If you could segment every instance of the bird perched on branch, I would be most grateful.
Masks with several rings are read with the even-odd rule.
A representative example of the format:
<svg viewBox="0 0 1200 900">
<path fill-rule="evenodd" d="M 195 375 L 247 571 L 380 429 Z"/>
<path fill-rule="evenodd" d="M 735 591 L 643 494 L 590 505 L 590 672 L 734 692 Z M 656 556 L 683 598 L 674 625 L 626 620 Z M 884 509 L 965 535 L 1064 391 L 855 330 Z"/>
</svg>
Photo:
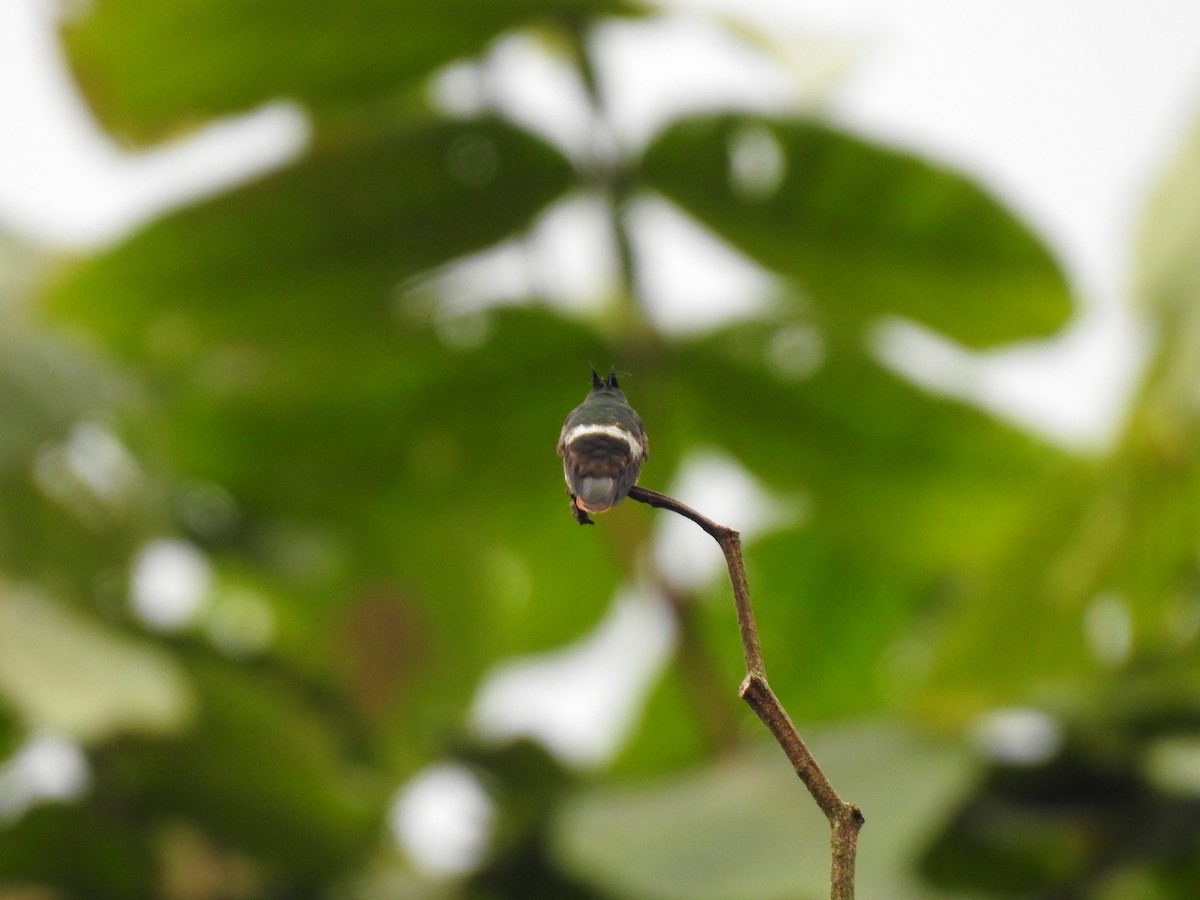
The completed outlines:
<svg viewBox="0 0 1200 900">
<path fill-rule="evenodd" d="M 592 370 L 592 389 L 583 403 L 569 414 L 562 428 L 556 451 L 563 459 L 564 475 L 571 500 L 572 513 L 580 524 L 593 524 L 588 514 L 606 511 L 623 499 L 637 481 L 642 463 L 649 457 L 648 440 L 641 418 L 630 405 L 620 389 L 614 367 L 605 379 Z"/>
</svg>

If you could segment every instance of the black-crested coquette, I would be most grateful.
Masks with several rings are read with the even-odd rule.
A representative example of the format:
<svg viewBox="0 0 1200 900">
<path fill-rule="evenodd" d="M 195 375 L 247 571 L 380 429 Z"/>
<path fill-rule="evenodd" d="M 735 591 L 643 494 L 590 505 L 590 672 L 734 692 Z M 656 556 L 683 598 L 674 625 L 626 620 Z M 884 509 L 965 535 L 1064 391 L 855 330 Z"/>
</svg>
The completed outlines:
<svg viewBox="0 0 1200 900">
<path fill-rule="evenodd" d="M 584 513 L 599 513 L 609 509 L 625 497 L 637 481 L 642 463 L 649 457 L 648 440 L 641 418 L 630 405 L 620 388 L 614 368 L 605 379 L 592 371 L 592 388 L 586 399 L 568 415 L 560 433 L 556 452 L 563 458 L 564 475 L 573 506 Z"/>
</svg>

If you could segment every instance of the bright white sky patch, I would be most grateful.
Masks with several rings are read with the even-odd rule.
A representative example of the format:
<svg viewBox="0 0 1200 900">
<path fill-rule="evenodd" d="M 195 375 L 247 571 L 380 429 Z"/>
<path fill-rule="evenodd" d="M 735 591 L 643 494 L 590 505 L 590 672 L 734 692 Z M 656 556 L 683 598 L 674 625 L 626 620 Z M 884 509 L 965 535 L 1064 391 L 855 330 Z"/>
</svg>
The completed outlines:
<svg viewBox="0 0 1200 900">
<path fill-rule="evenodd" d="M 101 130 L 70 77 L 56 33 L 58 3 L 45 0 L 5 0 L 0 3 L 0 205 L 0 224 L 31 240 L 56 246 L 87 247 L 114 241 L 152 217 L 295 159 L 308 142 L 309 126 L 303 113 L 295 105 L 277 102 L 239 116 L 213 122 L 188 137 L 136 152 L 125 150 Z"/>
<path fill-rule="evenodd" d="M 389 816 L 391 831 L 417 867 L 432 876 L 453 876 L 468 873 L 478 865 L 486 850 L 493 813 L 492 802 L 478 779 L 466 768 L 458 764 L 440 763 L 426 768 L 415 776 L 402 788 L 392 806 Z"/>
<path fill-rule="evenodd" d="M 748 472 L 729 457 L 715 453 L 695 454 L 686 460 L 668 493 L 712 520 L 737 529 L 745 542 L 766 531 L 795 523 L 804 513 L 802 499 L 786 505 L 771 496 Z M 654 559 L 657 570 L 676 588 L 683 591 L 696 591 L 708 585 L 726 566 L 721 550 L 711 537 L 692 522 L 676 515 L 665 515 L 660 518 L 654 544 Z"/>
<path fill-rule="evenodd" d="M 156 540 L 146 545 L 136 557 L 131 580 L 131 599 L 136 613 L 148 626 L 165 631 L 178 630 L 191 624 L 199 614 L 202 603 L 212 584 L 212 571 L 207 559 L 194 545 L 180 540 Z"/>
<path fill-rule="evenodd" d="M 658 327 L 670 334 L 693 334 L 756 315 L 766 308 L 768 299 L 778 291 L 774 276 L 719 239 L 701 225 L 658 196 L 647 195 L 637 199 L 629 207 L 628 216 L 638 255 L 639 286 L 644 294 L 650 316 Z"/>
<path fill-rule="evenodd" d="M 972 728 L 972 735 L 977 745 L 990 758 L 1001 763 L 1011 765 L 1034 766 L 1048 762 L 1060 750 L 1064 739 L 1063 728 L 1056 719 L 1044 712 L 1030 708 L 1008 708 L 989 712 L 979 719 Z"/>
<path fill-rule="evenodd" d="M 541 741 L 565 763 L 583 766 L 601 765 L 617 751 L 640 711 L 643 692 L 661 670 L 674 639 L 669 612 L 659 597 L 628 592 L 618 597 L 604 620 L 582 641 L 559 651 L 515 659 L 498 665 L 487 675 L 477 695 L 470 717 L 481 736 L 500 741 L 530 736 Z"/>
<path fill-rule="evenodd" d="M 795 72 L 717 22 L 693 16 L 669 16 L 657 21 L 612 22 L 598 29 L 593 41 L 608 112 L 619 141 L 629 150 L 638 150 L 675 117 L 736 108 L 766 113 L 784 113 L 799 108 L 804 92 Z"/>
<path fill-rule="evenodd" d="M 33 806 L 41 802 L 56 800 L 63 801 L 73 799 L 81 795 L 88 786 L 90 775 L 86 758 L 79 746 L 71 741 L 51 733 L 39 733 L 29 738 L 14 756 L 0 766 L 0 824 L 13 821 Z"/>
</svg>

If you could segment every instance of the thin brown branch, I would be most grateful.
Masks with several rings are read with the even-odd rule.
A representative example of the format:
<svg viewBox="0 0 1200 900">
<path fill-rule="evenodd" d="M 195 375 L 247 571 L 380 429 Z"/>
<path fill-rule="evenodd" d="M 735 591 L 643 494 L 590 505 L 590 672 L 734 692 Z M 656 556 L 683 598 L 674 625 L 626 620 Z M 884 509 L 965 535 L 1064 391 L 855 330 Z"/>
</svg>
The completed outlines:
<svg viewBox="0 0 1200 900">
<path fill-rule="evenodd" d="M 817 762 L 764 677 L 748 674 L 741 685 L 740 694 L 771 732 L 831 826 L 831 900 L 854 900 L 854 872 L 858 833 L 864 822 L 861 811 L 857 806 L 842 799 Z"/>
<path fill-rule="evenodd" d="M 667 509 L 689 519 L 698 525 L 718 543 L 725 557 L 732 585 L 747 672 L 765 678 L 765 672 L 742 558 L 739 533 L 735 530 L 714 522 L 688 506 L 664 494 L 635 485 L 628 494 L 630 498 L 657 508 Z"/>
<path fill-rule="evenodd" d="M 716 540 L 725 557 L 732 586 L 747 672 L 739 693 L 773 735 L 831 826 L 831 900 L 854 900 L 855 864 L 858 834 L 864 822 L 860 809 L 840 797 L 804 742 L 767 681 L 747 583 L 739 533 L 734 529 L 718 524 L 671 497 L 636 485 L 628 492 L 630 498 L 657 508 L 669 510 L 690 519 Z"/>
</svg>

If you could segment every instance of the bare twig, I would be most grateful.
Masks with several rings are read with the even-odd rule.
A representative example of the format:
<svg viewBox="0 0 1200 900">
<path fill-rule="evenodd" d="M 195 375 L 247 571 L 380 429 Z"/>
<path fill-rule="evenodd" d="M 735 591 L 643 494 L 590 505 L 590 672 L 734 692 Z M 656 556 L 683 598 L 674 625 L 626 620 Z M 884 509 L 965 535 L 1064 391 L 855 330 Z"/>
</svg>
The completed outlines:
<svg viewBox="0 0 1200 900">
<path fill-rule="evenodd" d="M 747 673 L 738 692 L 773 735 L 831 826 L 831 900 L 854 900 L 854 874 L 858 833 L 864 822 L 860 809 L 840 797 L 807 747 L 767 681 L 745 573 L 739 531 L 714 522 L 672 497 L 635 485 L 628 494 L 630 498 L 657 508 L 667 509 L 693 521 L 717 542 L 725 557 L 732 585 Z"/>
</svg>

